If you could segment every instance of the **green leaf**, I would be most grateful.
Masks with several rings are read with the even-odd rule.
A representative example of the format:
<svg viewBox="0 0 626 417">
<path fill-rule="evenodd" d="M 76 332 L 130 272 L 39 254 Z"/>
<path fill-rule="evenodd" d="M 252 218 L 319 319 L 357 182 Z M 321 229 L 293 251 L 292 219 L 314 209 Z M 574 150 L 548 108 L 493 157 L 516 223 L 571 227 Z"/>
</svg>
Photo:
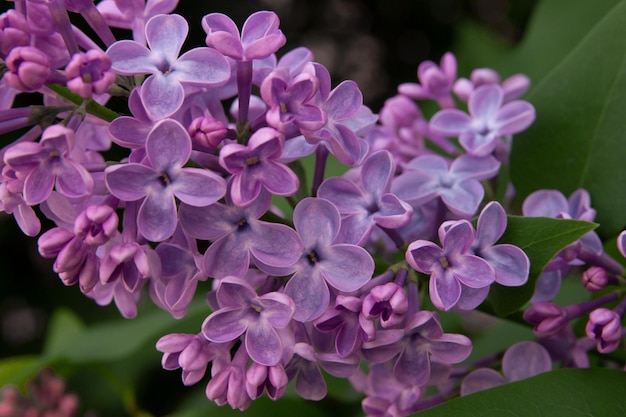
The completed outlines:
<svg viewBox="0 0 626 417">
<path fill-rule="evenodd" d="M 504 316 L 516 311 L 524 305 L 532 296 L 537 278 L 547 263 L 562 249 L 597 227 L 597 224 L 578 220 L 559 219 L 540 217 L 507 216 L 507 228 L 499 243 L 510 243 L 519 247 L 528 255 L 530 262 L 530 271 L 528 283 L 520 287 L 506 287 L 496 284 L 491 287 L 489 298 L 492 307 L 497 315 Z"/>
<path fill-rule="evenodd" d="M 623 189 L 626 182 L 626 165 L 623 158 L 626 153 L 626 132 L 624 120 L 626 105 L 626 9 L 626 2 L 620 2 L 605 15 L 571 52 L 568 56 L 551 71 L 534 90 L 528 99 L 536 106 L 537 118 L 533 126 L 527 131 L 515 138 L 511 158 L 511 177 L 521 199 L 537 189 L 557 189 L 567 195 L 580 188 L 585 188 L 590 192 L 593 206 L 597 211 L 597 220 L 601 225 L 599 233 L 604 236 L 616 235 L 626 223 L 626 194 Z"/>
<path fill-rule="evenodd" d="M 620 370 L 615 370 L 591 368 L 592 369 L 562 369 L 542 374 L 525 380 L 512 383 L 452 400 L 434 408 L 422 411 L 415 415 L 421 417 L 447 417 L 452 416 L 475 417 L 500 417 L 504 416 L 527 417 L 575 417 L 622 416 L 626 415 L 626 397 L 623 390 L 626 385 L 626 373 Z"/>
<path fill-rule="evenodd" d="M 38 357 L 33 355 L 12 357 L 0 360 L 0 388 L 6 385 L 14 385 L 23 388 L 27 380 L 33 377 L 38 372 L 41 367 L 41 363 Z"/>
<path fill-rule="evenodd" d="M 62 308 L 55 311 L 50 320 L 48 327 L 47 335 L 43 350 L 43 356 L 55 357 L 63 354 L 63 350 L 66 348 L 67 340 L 81 333 L 84 328 L 84 324 L 80 318 L 72 311 L 64 308 Z"/>
</svg>

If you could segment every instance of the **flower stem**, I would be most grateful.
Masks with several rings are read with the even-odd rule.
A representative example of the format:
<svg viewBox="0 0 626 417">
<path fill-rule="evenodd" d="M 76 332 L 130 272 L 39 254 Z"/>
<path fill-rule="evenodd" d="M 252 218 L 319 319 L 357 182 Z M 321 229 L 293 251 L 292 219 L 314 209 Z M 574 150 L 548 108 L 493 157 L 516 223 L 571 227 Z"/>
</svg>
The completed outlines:
<svg viewBox="0 0 626 417">
<path fill-rule="evenodd" d="M 112 121 L 120 116 L 119 114 L 99 104 L 90 98 L 85 107 L 86 112 L 108 122 Z M 81 97 L 71 92 L 66 87 L 56 84 L 46 86 L 60 96 L 77 105 L 80 105 L 86 100 Z"/>
</svg>

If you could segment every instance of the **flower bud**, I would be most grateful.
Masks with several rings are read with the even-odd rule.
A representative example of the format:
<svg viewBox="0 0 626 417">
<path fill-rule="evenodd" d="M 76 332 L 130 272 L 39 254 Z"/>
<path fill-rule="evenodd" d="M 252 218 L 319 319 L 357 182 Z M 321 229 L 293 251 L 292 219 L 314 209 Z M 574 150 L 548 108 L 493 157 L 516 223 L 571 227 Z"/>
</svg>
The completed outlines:
<svg viewBox="0 0 626 417">
<path fill-rule="evenodd" d="M 198 117 L 193 120 L 188 128 L 188 132 L 192 140 L 193 149 L 203 151 L 214 151 L 226 137 L 228 132 L 226 125 L 220 121 L 208 115 Z"/>
<path fill-rule="evenodd" d="M 562 308 L 552 303 L 546 302 L 539 302 L 534 304 L 524 312 L 523 317 L 526 321 L 534 325 L 534 332 L 537 337 L 546 337 L 554 334 L 561 330 L 568 322 L 567 312 Z"/>
<path fill-rule="evenodd" d="M 82 238 L 87 245 L 94 246 L 99 246 L 104 244 L 110 240 L 117 232 L 118 221 L 118 217 L 114 210 L 109 206 L 103 205 L 94 206 L 89 207 L 79 214 L 74 223 L 74 232 L 78 237 Z"/>
<path fill-rule="evenodd" d="M 582 275 L 582 285 L 589 291 L 598 291 L 603 289 L 609 285 L 615 284 L 615 278 L 608 275 L 606 270 L 603 268 L 594 266 L 584 271 Z"/>
<path fill-rule="evenodd" d="M 374 320 L 380 316 L 380 321 L 381 327 L 385 328 L 393 326 L 401 323 L 408 309 L 408 302 L 404 289 L 395 283 L 390 282 L 373 288 L 367 296 L 363 299 L 362 313 L 365 318 L 369 320 Z"/>
<path fill-rule="evenodd" d="M 107 92 L 115 80 L 115 75 L 111 70 L 111 60 L 104 52 L 93 49 L 83 53 L 79 53 L 75 54 L 65 70 L 65 74 L 68 80 L 67 87 L 74 93 L 84 98 L 90 98 L 94 94 L 102 94 Z"/>
<path fill-rule="evenodd" d="M 585 329 L 587 337 L 597 342 L 597 350 L 601 353 L 609 353 L 613 351 L 618 347 L 622 333 L 621 318 L 615 311 L 604 308 L 598 308 L 590 313 L 588 322 Z"/>
<path fill-rule="evenodd" d="M 42 87 L 51 74 L 51 70 L 48 58 L 45 54 L 35 47 L 25 46 L 12 49 L 6 59 L 6 64 L 9 71 L 4 77 L 8 85 L 13 88 L 23 91 L 35 91 Z"/>
<path fill-rule="evenodd" d="M 25 46 L 29 45 L 29 29 L 25 17 L 20 13 L 13 9 L 12 9 L 0 15 L 0 55 L 4 57 L 8 55 L 13 48 L 20 46 Z"/>
</svg>

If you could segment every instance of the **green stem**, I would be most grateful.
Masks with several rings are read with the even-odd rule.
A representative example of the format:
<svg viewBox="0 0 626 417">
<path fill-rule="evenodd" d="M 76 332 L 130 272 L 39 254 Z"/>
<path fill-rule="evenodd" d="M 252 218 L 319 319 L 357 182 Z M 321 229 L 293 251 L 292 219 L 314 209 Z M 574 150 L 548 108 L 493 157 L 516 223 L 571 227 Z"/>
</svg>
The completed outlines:
<svg viewBox="0 0 626 417">
<path fill-rule="evenodd" d="M 50 85 L 47 85 L 48 88 L 67 100 L 79 106 L 86 101 L 85 109 L 88 113 L 108 122 L 110 122 L 120 116 L 119 114 L 99 104 L 92 99 L 87 100 L 73 93 L 65 87 L 57 84 Z"/>
</svg>

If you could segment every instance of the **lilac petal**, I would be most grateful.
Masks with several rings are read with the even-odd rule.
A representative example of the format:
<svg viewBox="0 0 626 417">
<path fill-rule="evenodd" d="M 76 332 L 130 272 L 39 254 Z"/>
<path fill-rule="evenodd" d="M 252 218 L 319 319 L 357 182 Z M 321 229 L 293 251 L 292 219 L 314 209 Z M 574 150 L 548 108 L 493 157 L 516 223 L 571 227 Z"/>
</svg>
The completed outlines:
<svg viewBox="0 0 626 417">
<path fill-rule="evenodd" d="M 469 221 L 461 220 L 460 221 L 452 222 L 452 226 L 448 229 L 441 239 L 445 251 L 447 255 L 458 254 L 465 254 L 471 246 L 474 240 L 474 229 Z M 440 238 L 442 235 L 440 229 Z"/>
<path fill-rule="evenodd" d="M 468 154 L 477 157 L 485 157 L 493 153 L 497 145 L 498 138 L 496 132 L 491 132 L 486 134 L 482 134 L 477 132 L 468 131 L 461 134 L 459 138 L 459 142 L 463 148 L 467 151 Z"/>
<path fill-rule="evenodd" d="M 429 127 L 436 133 L 447 136 L 457 136 L 471 129 L 471 123 L 472 121 L 469 115 L 462 111 L 457 109 L 446 109 L 438 112 L 432 117 L 429 123 Z"/>
<path fill-rule="evenodd" d="M 206 33 L 211 33 L 222 31 L 229 33 L 234 36 L 239 36 L 239 31 L 235 23 L 227 16 L 221 13 L 212 13 L 203 17 L 202 22 L 202 26 Z"/>
<path fill-rule="evenodd" d="M 175 77 L 163 75 L 159 73 L 151 76 L 146 79 L 142 85 L 141 96 L 142 101 L 150 118 L 154 120 L 159 120 L 171 115 L 181 107 L 184 99 L 184 90 L 181 84 Z"/>
<path fill-rule="evenodd" d="M 467 155 L 462 155 L 453 161 L 450 167 L 450 173 L 460 181 L 473 179 L 480 180 L 491 178 L 497 174 L 500 168 L 501 163 L 492 156 L 478 157 Z"/>
<path fill-rule="evenodd" d="M 211 244 L 204 255 L 205 268 L 210 277 L 221 279 L 227 276 L 233 276 L 241 278 L 245 275 L 249 268 L 250 258 L 250 250 L 242 244 L 235 234 L 231 234 L 219 239 Z"/>
<path fill-rule="evenodd" d="M 178 3 L 178 0 L 149 0 L 145 4 L 144 16 L 154 16 L 160 14 L 167 14 L 172 12 L 176 7 Z M 138 3 L 143 7 L 142 1 Z"/>
<path fill-rule="evenodd" d="M 171 167 L 181 167 L 187 162 L 191 153 L 191 140 L 185 128 L 179 123 L 172 119 L 166 119 L 156 124 L 149 134 L 146 141 L 146 147 L 147 155 L 152 165 L 157 172 L 165 171 Z"/>
<path fill-rule="evenodd" d="M 151 126 L 141 122 L 137 118 L 126 116 L 116 118 L 109 126 L 108 132 L 114 142 L 121 146 L 132 149 L 143 148 Z"/>
<path fill-rule="evenodd" d="M 530 217 L 542 217 L 540 216 L 556 218 L 562 213 L 569 213 L 569 206 L 567 201 L 563 194 L 556 190 L 539 190 L 531 194 L 525 199 L 522 207 L 523 215 Z"/>
<path fill-rule="evenodd" d="M 175 182 L 172 186 L 176 197 L 182 201 L 192 206 L 207 206 L 214 203 L 224 196 L 226 189 L 226 185 L 223 179 L 215 174 L 204 169 L 192 168 L 185 168 L 178 173 L 176 177 Z"/>
<path fill-rule="evenodd" d="M 341 214 L 359 213 L 363 211 L 363 205 L 365 202 L 365 197 L 359 187 L 351 181 L 343 177 L 331 177 L 324 181 L 320 186 L 318 190 L 318 196 L 328 200 L 334 204 Z"/>
<path fill-rule="evenodd" d="M 622 256 L 626 257 L 626 231 L 622 231 L 618 237 L 617 242 L 617 246 L 619 251 L 622 255 Z"/>
<path fill-rule="evenodd" d="M 294 138 L 287 140 L 284 145 L 283 150 L 281 157 L 279 161 L 284 163 L 288 163 L 309 155 L 313 153 L 317 149 L 318 144 L 312 144 L 306 141 L 304 136 L 301 135 Z"/>
<path fill-rule="evenodd" d="M 463 380 L 461 386 L 461 395 L 464 396 L 480 391 L 482 391 L 497 386 L 502 385 L 506 382 L 503 376 L 495 370 L 487 368 L 479 368 L 466 376 Z"/>
<path fill-rule="evenodd" d="M 235 229 L 233 222 L 224 215 L 228 209 L 220 203 L 216 203 L 209 206 L 203 207 L 196 207 L 185 204 L 181 204 L 179 208 L 179 216 L 181 224 L 186 233 L 198 239 L 214 240 L 231 232 Z"/>
<path fill-rule="evenodd" d="M 24 200 L 28 205 L 35 205 L 43 202 L 49 197 L 54 185 L 54 176 L 50 171 L 46 164 L 42 164 L 42 165 L 32 170 L 25 179 L 23 192 Z"/>
<path fill-rule="evenodd" d="M 294 230 L 285 225 L 269 223 L 259 222 L 253 225 L 254 231 L 254 235 L 250 238 L 249 245 L 252 256 L 263 264 L 258 266 L 262 270 L 263 266 L 276 267 L 286 267 L 294 264 L 302 255 L 303 247 L 302 243 L 297 234 Z"/>
<path fill-rule="evenodd" d="M 329 117 L 336 121 L 346 119 L 355 114 L 360 108 L 362 106 L 363 100 L 362 94 L 357 85 L 354 81 L 348 80 L 341 83 L 333 89 L 324 105 L 324 110 L 328 113 Z"/>
<path fill-rule="evenodd" d="M 463 335 L 457 334 L 445 334 L 436 340 L 429 341 L 429 347 L 431 355 L 436 361 L 447 364 L 453 364 L 461 362 L 469 356 L 472 350 L 472 344 L 469 338 Z"/>
<path fill-rule="evenodd" d="M 324 398 L 327 393 L 327 389 L 325 381 L 320 369 L 316 364 L 308 362 L 306 366 L 302 366 L 296 378 L 295 388 L 299 396 L 307 400 L 318 401 Z"/>
<path fill-rule="evenodd" d="M 525 130 L 535 119 L 535 109 L 531 104 L 525 101 L 515 101 L 505 104 L 498 112 L 495 122 L 497 129 L 499 135 L 511 135 Z"/>
<path fill-rule="evenodd" d="M 330 299 L 330 293 L 327 285 L 322 276 L 314 271 L 308 273 L 297 272 L 286 284 L 284 292 L 294 301 L 296 308 L 293 318 L 300 322 L 306 322 L 311 321 L 321 316 L 328 306 Z"/>
<path fill-rule="evenodd" d="M 398 381 L 411 386 L 420 386 L 426 384 L 430 376 L 430 362 L 428 350 L 424 349 L 415 348 L 412 346 L 408 346 L 400 355 L 394 366 L 394 374 Z"/>
<path fill-rule="evenodd" d="M 506 213 L 502 207 L 498 202 L 494 201 L 486 205 L 479 217 L 477 224 L 477 244 L 479 248 L 485 248 L 496 243 L 505 231 L 507 223 Z"/>
<path fill-rule="evenodd" d="M 484 120 L 485 121 L 493 119 L 502 103 L 503 97 L 503 93 L 501 87 L 496 84 L 489 84 L 477 88 L 471 95 L 468 105 L 471 115 L 478 119 Z"/>
<path fill-rule="evenodd" d="M 475 309 L 485 300 L 489 293 L 490 287 L 486 286 L 481 288 L 472 288 L 461 284 L 461 295 L 455 306 L 457 309 L 469 311 Z"/>
<path fill-rule="evenodd" d="M 335 347 L 339 356 L 343 357 L 347 357 L 357 349 L 362 336 L 362 331 L 359 325 L 357 316 L 355 315 L 353 321 L 347 321 L 339 330 L 336 337 Z"/>
<path fill-rule="evenodd" d="M 262 317 L 270 323 L 272 327 L 279 329 L 285 328 L 291 322 L 291 318 L 295 309 L 295 305 L 292 299 L 283 293 L 271 292 L 259 297 L 259 302 L 263 308 Z"/>
<path fill-rule="evenodd" d="M 444 189 L 441 193 L 441 197 L 446 206 L 455 214 L 462 217 L 469 217 L 474 215 L 478 208 L 478 207 L 484 196 L 484 189 L 480 183 L 476 181 L 466 181 L 456 185 L 452 188 L 448 189 Z"/>
<path fill-rule="evenodd" d="M 176 63 L 175 68 L 176 77 L 179 81 L 187 83 L 196 83 L 205 86 L 212 86 L 224 83 L 230 78 L 230 67 L 223 55 L 215 50 L 208 48 L 196 48 L 187 52 L 180 57 Z"/>
<path fill-rule="evenodd" d="M 39 219 L 33 209 L 29 206 L 25 204 L 20 204 L 17 208 L 13 213 L 15 219 L 18 225 L 24 234 L 31 237 L 35 237 L 40 232 L 41 228 L 41 223 Z"/>
<path fill-rule="evenodd" d="M 232 58 L 238 61 L 242 61 L 244 58 L 244 53 L 238 34 L 236 36 L 230 33 L 223 31 L 218 31 L 216 32 L 212 32 L 207 38 L 207 45 L 215 49 L 227 57 Z"/>
<path fill-rule="evenodd" d="M 502 362 L 503 373 L 507 378 L 509 382 L 513 382 L 531 377 L 541 373 L 550 371 L 552 368 L 552 361 L 550 355 L 546 349 L 538 343 L 530 341 L 524 341 L 511 346 L 505 353 Z"/>
<path fill-rule="evenodd" d="M 381 196 L 379 203 L 379 209 L 378 213 L 374 213 L 373 218 L 376 224 L 384 228 L 393 229 L 399 228 L 405 226 L 410 220 L 413 210 L 411 206 L 394 195 L 390 193 L 388 193 Z"/>
<path fill-rule="evenodd" d="M 149 240 L 155 242 L 159 242 L 165 240 L 173 234 L 177 224 L 176 207 L 174 196 L 169 192 L 165 190 L 147 196 L 141 206 L 138 213 L 138 228 L 141 234 Z"/>
<path fill-rule="evenodd" d="M 241 31 L 242 44 L 245 46 L 255 41 L 264 39 L 269 34 L 278 30 L 279 24 L 279 19 L 275 12 L 267 11 L 258 11 L 249 16 L 246 20 Z"/>
<path fill-rule="evenodd" d="M 506 244 L 499 244 L 485 249 L 480 252 L 480 256 L 488 262 L 492 266 L 496 273 L 496 282 L 505 286 L 520 286 L 525 284 L 528 280 L 530 264 L 528 257 L 519 247 Z"/>
<path fill-rule="evenodd" d="M 286 166 L 274 161 L 268 160 L 263 163 L 262 172 L 262 178 L 264 187 L 273 194 L 283 196 L 289 196 L 295 194 L 299 187 L 299 180 L 296 174 Z"/>
<path fill-rule="evenodd" d="M 257 178 L 253 178 L 255 177 L 245 170 L 242 174 L 234 176 L 230 184 L 230 197 L 235 205 L 243 207 L 246 206 L 257 198 L 261 192 L 264 184 Z"/>
<path fill-rule="evenodd" d="M 322 254 L 322 259 L 319 264 L 323 274 L 328 283 L 336 289 L 346 292 L 350 292 L 355 291 L 363 286 L 372 276 L 374 269 L 374 262 L 372 258 L 366 250 L 358 246 L 346 244 L 340 244 L 331 246 L 330 250 L 332 254 Z"/>
<path fill-rule="evenodd" d="M 436 268 L 440 268 L 439 260 L 444 254 L 443 250 L 438 246 L 432 242 L 423 240 L 418 240 L 411 243 L 407 249 L 405 256 L 408 263 L 415 269 L 420 272 L 428 274 L 433 272 Z"/>
<path fill-rule="evenodd" d="M 211 314 L 204 322 L 202 326 L 202 333 L 209 341 L 217 343 L 225 343 L 236 339 L 246 331 L 247 327 L 243 318 L 243 311 L 238 309 L 236 310 L 220 310 Z"/>
<path fill-rule="evenodd" d="M 361 180 L 363 187 L 373 195 L 378 197 L 383 193 L 389 190 L 390 183 L 395 171 L 394 161 L 392 155 L 387 151 L 379 151 L 370 155 L 364 163 L 361 170 Z"/>
<path fill-rule="evenodd" d="M 448 311 L 457 304 L 461 294 L 461 285 L 451 272 L 444 271 L 442 274 L 432 274 L 429 283 L 429 294 L 434 305 L 441 310 Z"/>
<path fill-rule="evenodd" d="M 266 366 L 273 366 L 278 364 L 281 359 L 283 351 L 281 340 L 276 331 L 269 323 L 263 320 L 259 320 L 252 326 L 248 327 L 245 337 L 245 347 L 251 359 L 260 364 Z"/>
<path fill-rule="evenodd" d="M 392 193 L 402 200 L 409 202 L 414 206 L 418 206 L 426 203 L 436 198 L 439 194 L 440 184 L 438 179 L 429 173 L 418 171 L 406 171 L 394 179 L 391 186 Z"/>
<path fill-rule="evenodd" d="M 453 267 L 455 277 L 465 285 L 472 288 L 481 288 L 489 285 L 495 281 L 495 272 L 489 264 L 484 259 L 471 255 L 463 256 L 461 263 Z"/>
<path fill-rule="evenodd" d="M 335 242 L 357 245 L 363 245 L 367 242 L 375 225 L 371 216 L 361 213 L 347 215 L 341 220 L 341 228 L 338 236 Z"/>
<path fill-rule="evenodd" d="M 367 142 L 359 138 L 354 131 L 345 125 L 341 124 L 335 124 L 333 127 L 333 132 L 327 142 L 333 155 L 341 162 L 346 165 L 351 166 L 359 165 L 364 157 L 366 156 L 368 148 Z"/>
<path fill-rule="evenodd" d="M 94 181 L 90 173 L 81 165 L 69 160 L 63 160 L 60 165 L 57 175 L 56 188 L 59 192 L 69 198 L 76 198 L 85 196 L 91 193 L 94 185 Z"/>
<path fill-rule="evenodd" d="M 155 16 L 148 21 L 145 28 L 147 42 L 151 51 L 159 53 L 162 56 L 171 64 L 177 59 L 181 48 L 187 36 L 189 27 L 186 19 L 179 15 L 174 14 L 168 15 L 159 15 Z"/>
<path fill-rule="evenodd" d="M 542 272 L 539 276 L 536 283 L 534 292 L 530 302 L 534 303 L 538 302 L 549 301 L 553 299 L 559 291 L 562 279 L 560 271 L 556 271 Z"/>
<path fill-rule="evenodd" d="M 156 177 L 156 173 L 151 168 L 138 164 L 132 163 L 130 164 L 121 164 L 110 167 L 105 170 L 105 180 L 107 187 L 113 195 L 123 201 L 135 201 L 145 196 L 147 192 L 147 185 Z"/>
<path fill-rule="evenodd" d="M 432 175 L 440 176 L 445 175 L 448 173 L 450 165 L 449 161 L 445 158 L 441 156 L 437 155 L 432 155 L 428 154 L 414 158 L 409 163 L 405 165 L 405 169 L 410 170 L 417 170 L 428 173 Z"/>
<path fill-rule="evenodd" d="M 115 43 L 109 47 L 106 53 L 111 59 L 112 63 L 111 70 L 123 75 L 131 75 L 149 73 L 156 73 L 159 71 L 156 60 L 153 58 L 150 50 L 144 46 L 136 42 L 128 40 L 122 40 Z"/>
<path fill-rule="evenodd" d="M 319 198 L 305 198 L 298 203 L 294 210 L 293 219 L 295 227 L 302 239 L 305 247 L 310 247 L 319 242 L 326 244 L 331 244 L 337 235 L 340 227 L 340 214 L 332 203 L 327 200 Z"/>
<path fill-rule="evenodd" d="M 220 308 L 233 309 L 239 309 L 246 308 L 257 299 L 257 294 L 253 287 L 247 282 L 241 279 L 233 277 L 226 277 L 220 281 L 216 294 Z"/>
<path fill-rule="evenodd" d="M 246 45 L 244 54 L 247 60 L 256 59 L 263 59 L 280 49 L 286 42 L 286 37 L 280 32 L 272 34 L 254 42 L 252 42 Z"/>
</svg>

